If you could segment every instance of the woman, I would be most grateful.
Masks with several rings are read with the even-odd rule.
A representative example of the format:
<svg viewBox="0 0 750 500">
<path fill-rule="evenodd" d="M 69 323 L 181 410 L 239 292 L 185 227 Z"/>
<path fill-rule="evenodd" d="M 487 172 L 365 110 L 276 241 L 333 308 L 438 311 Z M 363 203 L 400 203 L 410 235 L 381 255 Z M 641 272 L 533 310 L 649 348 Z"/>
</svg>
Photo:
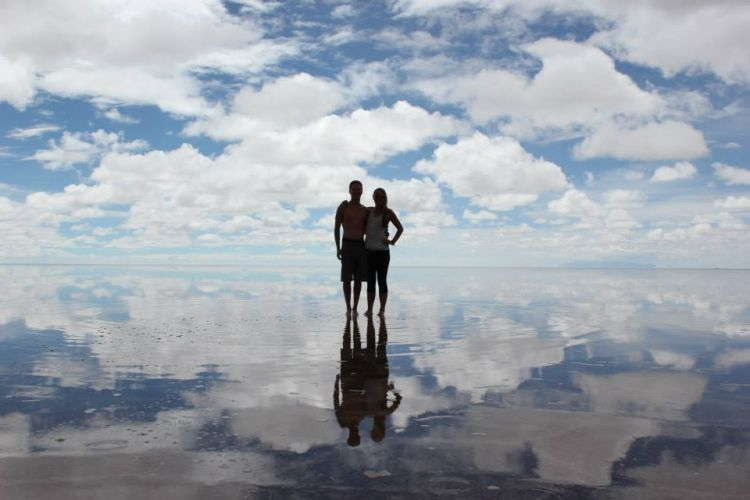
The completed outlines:
<svg viewBox="0 0 750 500">
<path fill-rule="evenodd" d="M 389 245 L 395 245 L 403 232 L 403 227 L 395 213 L 387 207 L 387 195 L 384 189 L 378 188 L 372 193 L 375 206 L 369 209 L 366 224 L 366 235 L 365 246 L 367 250 L 368 268 L 368 283 L 367 287 L 368 307 L 366 314 L 372 315 L 375 297 L 376 281 L 379 290 L 380 304 L 379 316 L 384 315 L 388 295 L 387 274 L 390 258 Z M 393 223 L 397 231 L 393 239 L 388 240 L 388 223 Z"/>
</svg>

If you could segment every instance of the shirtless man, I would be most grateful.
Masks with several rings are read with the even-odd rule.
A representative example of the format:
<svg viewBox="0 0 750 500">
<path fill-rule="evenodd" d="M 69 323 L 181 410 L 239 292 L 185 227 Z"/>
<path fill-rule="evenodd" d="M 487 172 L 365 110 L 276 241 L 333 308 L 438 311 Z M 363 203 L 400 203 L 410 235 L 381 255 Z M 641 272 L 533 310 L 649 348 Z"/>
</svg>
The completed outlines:
<svg viewBox="0 0 750 500">
<path fill-rule="evenodd" d="M 359 202 L 364 188 L 359 180 L 352 180 L 349 186 L 351 201 L 345 201 L 340 204 L 336 212 L 334 230 L 334 235 L 337 251 L 337 257 L 341 262 L 341 280 L 343 284 L 343 291 L 347 309 L 347 314 L 356 313 L 361 289 L 361 281 L 367 281 L 368 272 L 364 236 L 368 210 Z M 351 283 L 354 279 L 354 307 L 351 306 Z M 344 230 L 342 242 L 340 240 L 340 229 L 342 225 Z"/>
</svg>

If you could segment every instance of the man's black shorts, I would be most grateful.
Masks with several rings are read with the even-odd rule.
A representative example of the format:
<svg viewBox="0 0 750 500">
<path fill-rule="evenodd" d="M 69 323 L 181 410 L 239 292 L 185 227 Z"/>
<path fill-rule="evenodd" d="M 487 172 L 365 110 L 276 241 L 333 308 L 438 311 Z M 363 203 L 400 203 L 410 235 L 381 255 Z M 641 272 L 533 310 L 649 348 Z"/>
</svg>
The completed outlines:
<svg viewBox="0 0 750 500">
<path fill-rule="evenodd" d="M 354 240 L 342 239 L 341 270 L 341 282 L 358 281 L 367 281 L 368 273 L 367 258 L 367 254 L 363 240 Z"/>
</svg>

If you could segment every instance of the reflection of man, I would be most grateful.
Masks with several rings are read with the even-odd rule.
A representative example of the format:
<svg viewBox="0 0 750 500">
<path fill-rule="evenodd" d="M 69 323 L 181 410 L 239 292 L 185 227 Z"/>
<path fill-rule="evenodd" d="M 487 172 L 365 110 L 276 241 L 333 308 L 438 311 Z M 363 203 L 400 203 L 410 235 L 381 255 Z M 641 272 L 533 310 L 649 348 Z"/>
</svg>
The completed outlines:
<svg viewBox="0 0 750 500">
<path fill-rule="evenodd" d="M 385 322 L 381 320 L 377 342 L 375 342 L 375 331 L 371 316 L 367 325 L 367 347 L 363 351 L 356 317 L 353 321 L 353 339 L 348 318 L 345 328 L 341 353 L 341 373 L 337 375 L 334 390 L 334 407 L 339 426 L 349 428 L 347 443 L 352 447 L 360 444 L 359 424 L 367 416 L 373 416 L 373 427 L 370 435 L 374 442 L 379 442 L 385 437 L 386 427 L 386 417 L 397 409 L 401 401 L 401 395 L 395 391 L 393 384 L 388 381 L 389 373 L 386 350 L 387 340 L 387 332 Z M 388 394 L 392 390 L 395 400 L 388 400 Z M 351 346 L 353 340 L 353 350 Z"/>
</svg>

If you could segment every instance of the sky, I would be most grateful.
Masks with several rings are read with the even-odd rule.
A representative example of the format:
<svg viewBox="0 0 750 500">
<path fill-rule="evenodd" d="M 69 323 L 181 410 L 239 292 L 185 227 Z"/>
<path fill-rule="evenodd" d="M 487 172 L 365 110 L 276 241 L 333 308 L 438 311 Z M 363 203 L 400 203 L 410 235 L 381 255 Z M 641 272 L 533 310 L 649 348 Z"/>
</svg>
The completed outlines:
<svg viewBox="0 0 750 500">
<path fill-rule="evenodd" d="M 574 266 L 750 267 L 750 168 L 747 131 L 750 127 L 750 4 L 744 0 L 495 0 L 271 1 L 153 0 L 6 0 L 0 8 L 0 263 L 336 264 L 332 216 L 353 178 L 363 181 L 367 205 L 376 186 L 387 189 L 390 206 L 404 223 L 405 234 L 393 251 L 393 265 L 460 266 Z"/>
</svg>

